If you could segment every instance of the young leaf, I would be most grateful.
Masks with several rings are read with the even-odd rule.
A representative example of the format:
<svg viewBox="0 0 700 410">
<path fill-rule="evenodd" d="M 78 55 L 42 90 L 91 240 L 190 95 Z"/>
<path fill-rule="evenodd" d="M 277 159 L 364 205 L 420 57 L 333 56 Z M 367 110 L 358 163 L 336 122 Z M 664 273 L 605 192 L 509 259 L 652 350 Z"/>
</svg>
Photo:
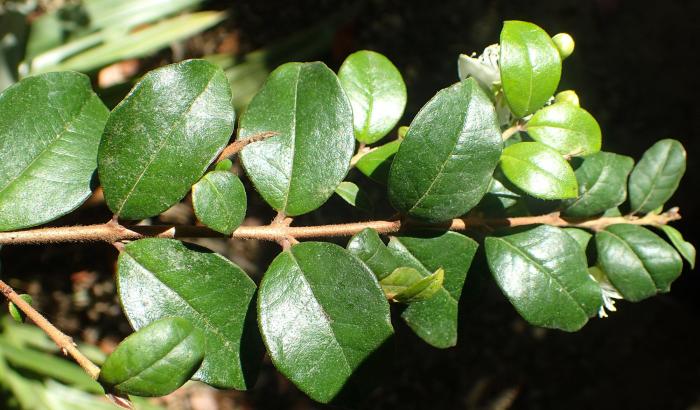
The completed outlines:
<svg viewBox="0 0 700 410">
<path fill-rule="evenodd" d="M 153 70 L 145 75 L 110 115 L 99 151 L 98 162 L 99 174 L 107 204 L 114 214 L 126 219 L 140 219 L 157 215 L 182 199 L 228 141 L 233 129 L 234 113 L 231 103 L 231 91 L 223 71 L 216 66 L 203 60 L 190 60 Z"/>
<path fill-rule="evenodd" d="M 543 106 L 556 90 L 561 76 L 561 58 L 557 49 L 549 35 L 542 29 L 534 24 L 521 21 L 506 21 L 500 35 L 500 54 L 499 63 L 504 94 L 507 102 L 515 116 L 521 118 L 534 112 Z"/>
<path fill-rule="evenodd" d="M 501 158 L 501 168 L 505 176 L 520 189 L 537 198 L 544 199 L 555 199 L 576 198 L 578 190 L 578 186 L 574 172 L 568 162 L 556 151 L 538 142 L 522 142 L 506 147 L 503 151 Z"/>
<path fill-rule="evenodd" d="M 374 149 L 360 158 L 355 166 L 358 170 L 371 179 L 381 184 L 387 184 L 390 167 L 393 159 L 401 144 L 401 140 L 395 140 Z"/>
<path fill-rule="evenodd" d="M 365 191 L 362 191 L 355 183 L 348 181 L 342 181 L 335 190 L 335 191 L 342 199 L 352 206 L 365 211 L 371 211 L 372 207 L 372 203 L 367 196 Z"/>
<path fill-rule="evenodd" d="M 396 302 L 407 304 L 430 299 L 434 295 L 441 289 L 444 281 L 444 269 L 439 269 L 428 277 L 423 277 L 416 269 L 408 267 L 402 267 L 397 269 L 380 282 L 383 290 L 388 298 Z"/>
<path fill-rule="evenodd" d="M 638 301 L 654 295 L 658 292 L 668 292 L 673 281 L 680 275 L 682 268 L 682 262 L 677 252 L 660 237 L 644 227 L 628 224 L 616 224 L 608 227 L 604 230 L 596 234 L 595 238 L 598 257 L 598 263 L 607 274 L 612 284 L 623 296 L 626 300 Z"/>
<path fill-rule="evenodd" d="M 551 226 L 543 225 L 522 232 L 502 237 L 487 237 L 485 241 L 486 254 L 490 269 L 500 288 L 523 318 L 533 325 L 570 331 L 576 331 L 585 325 L 589 318 L 596 314 L 602 304 L 601 290 L 588 273 L 586 257 L 578 242 L 562 230 Z"/>
<path fill-rule="evenodd" d="M 533 139 L 550 147 L 565 155 L 580 156 L 586 156 L 600 151 L 602 137 L 600 128 L 594 117 L 582 108 L 569 103 L 557 103 L 538 110 L 527 123 L 527 132 Z"/>
<path fill-rule="evenodd" d="M 428 277 L 441 268 L 445 270 L 443 285 L 430 299 L 412 303 L 403 311 L 402 317 L 415 333 L 432 346 L 443 348 L 454 346 L 457 342 L 458 304 L 467 274 L 478 245 L 474 240 L 458 233 L 448 231 L 442 234 L 428 233 L 413 236 L 405 235 L 392 238 L 388 247 L 400 261 L 400 265 L 414 268 L 424 277 Z"/>
<path fill-rule="evenodd" d="M 253 382 L 261 351 L 252 317 L 252 302 L 256 287 L 254 283 L 240 268 L 223 257 L 210 251 L 174 240 L 150 238 L 128 243 L 119 257 L 117 282 L 121 303 L 127 317 L 134 328 L 139 329 L 160 318 L 174 316 L 184 317 L 203 332 L 206 342 L 205 357 L 194 378 L 218 388 L 246 389 Z"/>
<path fill-rule="evenodd" d="M 696 257 L 696 250 L 694 246 L 689 242 L 685 241 L 682 235 L 678 230 L 671 226 L 667 225 L 663 225 L 659 227 L 664 232 L 681 255 L 687 260 L 691 267 L 691 269 L 694 269 Z"/>
<path fill-rule="evenodd" d="M 600 214 L 608 209 L 617 207 L 625 201 L 627 194 L 627 178 L 634 164 L 632 158 L 608 152 L 600 152 L 584 158 L 582 164 L 576 169 L 575 173 L 578 184 L 578 198 L 565 201 L 563 213 L 568 216 L 581 217 L 587 217 Z"/>
<path fill-rule="evenodd" d="M 192 376 L 200 365 L 205 353 L 205 340 L 203 334 L 186 319 L 178 317 L 167 317 L 155 321 L 123 340 L 106 360 L 100 372 L 100 381 L 122 393 L 148 397 L 164 396 L 178 389 Z"/>
<path fill-rule="evenodd" d="M 22 323 L 26 320 L 26 316 L 23 311 L 20 310 L 13 302 L 9 301 L 8 304 L 8 310 L 12 318 L 18 323 Z M 27 303 L 31 305 L 33 303 L 33 299 L 30 295 L 26 294 L 21 294 L 20 297 L 22 299 Z"/>
<path fill-rule="evenodd" d="M 240 122 L 239 140 L 266 131 L 274 131 L 280 134 L 266 140 L 246 146 L 241 153 L 242 162 L 250 179 L 263 197 L 272 207 L 291 216 L 307 213 L 321 206 L 331 195 L 347 174 L 355 144 L 352 121 L 352 108 L 334 73 L 321 62 L 308 63 L 286 63 L 272 72 L 260 92 L 253 98 Z"/>
<path fill-rule="evenodd" d="M 243 221 L 246 211 L 246 195 L 244 186 L 238 177 L 229 171 L 213 171 L 208 173 L 192 187 L 192 202 L 196 216 L 203 224 L 216 231 L 227 235 L 231 234 Z"/>
<path fill-rule="evenodd" d="M 355 136 L 358 141 L 368 144 L 374 143 L 382 138 L 393 129 L 402 115 L 406 104 L 406 88 L 401 75 L 397 68 L 383 55 L 372 51 L 362 50 L 349 55 L 341 66 L 338 73 L 341 84 L 351 103 L 353 112 Z"/>
<path fill-rule="evenodd" d="M 269 267 L 260 286 L 258 310 L 260 328 L 269 354 L 277 369 L 314 400 L 326 403 L 333 399 L 346 383 L 355 370 L 393 334 L 388 303 L 374 276 L 362 262 L 337 245 L 317 242 L 303 242 L 278 255 Z"/>
<path fill-rule="evenodd" d="M 502 142 L 493 104 L 474 79 L 470 78 L 440 91 L 419 112 L 411 124 L 405 139 L 401 145 L 391 166 L 388 183 L 389 198 L 393 206 L 400 211 L 414 217 L 431 222 L 444 221 L 464 214 L 475 206 L 485 194 L 502 149 Z"/>
<path fill-rule="evenodd" d="M 56 72 L 26 78 L 10 87 L 0 94 L 0 190 L 0 231 L 20 229 L 45 223 L 67 214 L 83 203 L 91 193 L 91 183 L 96 166 L 96 156 L 102 133 L 109 111 L 92 90 L 88 76 L 72 72 Z"/>
<path fill-rule="evenodd" d="M 629 192 L 631 211 L 635 213 L 647 213 L 664 204 L 675 192 L 686 169 L 686 153 L 680 142 L 672 139 L 664 139 L 656 143 L 646 151 L 641 159 L 631 172 L 629 180 Z"/>
<path fill-rule="evenodd" d="M 347 245 L 347 250 L 366 264 L 380 281 L 401 266 L 401 261 L 388 249 L 374 229 L 366 228 L 352 237 Z"/>
</svg>

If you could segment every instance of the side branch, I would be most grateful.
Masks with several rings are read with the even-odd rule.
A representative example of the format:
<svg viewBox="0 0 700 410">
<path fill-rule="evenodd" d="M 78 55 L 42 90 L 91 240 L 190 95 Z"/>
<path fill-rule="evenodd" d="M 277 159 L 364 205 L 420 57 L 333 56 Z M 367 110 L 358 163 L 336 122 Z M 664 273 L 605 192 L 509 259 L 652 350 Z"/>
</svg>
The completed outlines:
<svg viewBox="0 0 700 410">
<path fill-rule="evenodd" d="M 273 132 L 263 132 L 249 137 L 244 139 L 240 139 L 235 141 L 224 148 L 219 156 L 216 161 L 221 161 L 234 155 L 242 150 L 246 146 L 250 144 L 255 142 L 262 141 L 273 136 L 278 135 L 278 132 Z"/>
<path fill-rule="evenodd" d="M 367 228 L 371 228 L 383 234 L 389 234 L 412 228 L 432 228 L 462 231 L 470 229 L 526 226 L 536 224 L 544 224 L 561 227 L 576 227 L 599 231 L 610 225 L 622 223 L 640 225 L 660 226 L 681 218 L 678 208 L 673 208 L 662 214 L 649 214 L 642 217 L 629 216 L 580 219 L 568 218 L 563 217 L 557 212 L 539 216 L 506 218 L 483 218 L 474 216 L 457 219 L 441 224 L 426 224 L 413 221 L 385 220 L 328 225 L 297 227 L 275 223 L 263 226 L 240 226 L 230 237 L 235 238 L 274 241 L 289 239 L 301 239 L 351 236 Z M 96 242 L 101 241 L 111 243 L 127 240 L 135 240 L 147 237 L 172 238 L 227 237 L 205 227 L 199 226 L 173 226 L 169 225 L 149 226 L 134 226 L 126 227 L 113 222 L 103 224 L 83 226 L 53 227 L 11 232 L 0 232 L 0 244 L 31 244 L 73 242 Z"/>
</svg>

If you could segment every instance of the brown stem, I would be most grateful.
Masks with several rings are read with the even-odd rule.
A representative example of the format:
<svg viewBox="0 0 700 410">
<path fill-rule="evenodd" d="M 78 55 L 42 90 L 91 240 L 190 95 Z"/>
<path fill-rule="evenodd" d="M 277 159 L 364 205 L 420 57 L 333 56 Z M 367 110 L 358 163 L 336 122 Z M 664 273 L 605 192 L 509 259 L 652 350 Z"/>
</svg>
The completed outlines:
<svg viewBox="0 0 700 410">
<path fill-rule="evenodd" d="M 215 162 L 221 161 L 234 155 L 242 150 L 246 146 L 252 143 L 262 141 L 266 139 L 279 134 L 278 132 L 268 131 L 269 132 L 264 132 L 242 139 L 237 140 L 225 147 Z"/>
<path fill-rule="evenodd" d="M 97 380 L 100 373 L 100 368 L 91 361 L 78 350 L 71 337 L 63 333 L 52 324 L 29 304 L 25 301 L 7 284 L 0 279 L 0 291 L 53 340 L 64 354 L 69 354 L 93 379 Z"/>
<path fill-rule="evenodd" d="M 518 122 L 516 124 L 508 128 L 502 132 L 502 140 L 505 141 L 515 134 L 516 133 L 524 130 L 524 126 L 522 123 Z"/>
<path fill-rule="evenodd" d="M 673 208 L 662 214 L 648 214 L 642 217 L 629 216 L 589 218 L 564 218 L 557 212 L 544 215 L 528 217 L 498 218 L 466 217 L 439 224 L 426 224 L 413 221 L 391 220 L 384 220 L 328 225 L 296 227 L 283 223 L 277 223 L 261 226 L 240 226 L 230 237 L 236 238 L 275 241 L 290 238 L 295 240 L 325 237 L 338 237 L 351 236 L 366 228 L 371 228 L 383 234 L 390 234 L 413 227 L 446 229 L 460 231 L 477 228 L 513 227 L 537 224 L 544 224 L 562 227 L 576 227 L 599 231 L 610 225 L 619 223 L 658 226 L 681 218 L 677 208 Z M 127 240 L 133 240 L 149 237 L 171 238 L 226 237 L 203 226 L 176 226 L 170 225 L 125 227 L 112 221 L 104 224 L 81 226 L 53 227 L 11 232 L 0 232 L 0 244 L 32 244 L 70 242 L 93 242 L 102 241 L 110 243 Z"/>
</svg>

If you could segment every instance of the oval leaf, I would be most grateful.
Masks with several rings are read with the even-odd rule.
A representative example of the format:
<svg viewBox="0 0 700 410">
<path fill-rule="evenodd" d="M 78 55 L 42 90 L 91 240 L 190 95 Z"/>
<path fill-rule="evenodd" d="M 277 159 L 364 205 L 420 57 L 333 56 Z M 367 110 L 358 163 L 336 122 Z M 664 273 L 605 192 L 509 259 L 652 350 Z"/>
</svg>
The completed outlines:
<svg viewBox="0 0 700 410">
<path fill-rule="evenodd" d="M 222 70 L 213 64 L 202 60 L 190 60 L 154 70 L 145 75 L 110 115 L 99 151 L 98 162 L 99 174 L 107 204 L 114 214 L 126 219 L 141 219 L 157 215 L 181 200 L 204 173 L 209 165 L 228 141 L 233 130 L 234 118 L 230 87 Z"/>
<path fill-rule="evenodd" d="M 687 260 L 691 267 L 691 269 L 694 269 L 696 257 L 696 250 L 694 246 L 689 242 L 685 241 L 682 235 L 678 230 L 673 227 L 669 225 L 663 225 L 659 227 L 667 236 L 671 242 L 681 255 Z"/>
<path fill-rule="evenodd" d="M 238 177 L 229 171 L 213 171 L 208 173 L 192 187 L 192 200 L 194 211 L 198 219 L 204 224 L 215 231 L 228 235 L 232 233 L 243 221 L 246 211 L 246 194 L 244 186 Z"/>
<path fill-rule="evenodd" d="M 597 215 L 609 209 L 617 207 L 625 201 L 627 194 L 627 178 L 634 164 L 633 159 L 629 157 L 607 152 L 600 152 L 584 158 L 580 166 L 576 169 L 575 174 L 578 184 L 578 198 L 566 201 L 563 213 L 568 216 L 585 217 Z"/>
<path fill-rule="evenodd" d="M 395 140 L 374 149 L 361 157 L 357 162 L 355 167 L 366 176 L 378 183 L 383 184 L 387 184 L 390 167 L 393 159 L 401 144 L 401 140 Z"/>
<path fill-rule="evenodd" d="M 109 111 L 91 89 L 89 78 L 82 74 L 71 72 L 56 72 L 26 78 L 5 90 L 0 96 L 0 187 L 0 231 L 20 229 L 45 223 L 71 212 L 86 200 L 91 193 L 91 182 L 95 171 L 98 146 Z"/>
<path fill-rule="evenodd" d="M 355 136 L 358 141 L 369 144 L 373 143 L 381 139 L 392 130 L 402 116 L 406 103 L 406 88 L 401 74 L 388 58 L 381 54 L 363 49 L 348 56 L 339 69 L 338 76 L 352 106 L 354 123 Z"/>
<path fill-rule="evenodd" d="M 117 280 L 120 300 L 127 317 L 134 328 L 139 329 L 160 318 L 174 316 L 184 317 L 203 333 L 206 340 L 206 350 L 204 359 L 194 378 L 219 388 L 247 389 L 254 378 L 261 352 L 252 315 L 252 302 L 256 287 L 253 281 L 237 266 L 216 253 L 174 240 L 150 238 L 140 240 L 127 244 L 119 257 Z"/>
<path fill-rule="evenodd" d="M 629 224 L 616 224 L 608 227 L 603 231 L 597 233 L 595 237 L 599 265 L 608 276 L 612 284 L 623 296 L 626 300 L 638 301 L 654 295 L 658 292 L 668 292 L 673 281 L 680 275 L 682 268 L 682 262 L 679 255 L 673 248 L 657 235 L 645 228 Z"/>
<path fill-rule="evenodd" d="M 672 196 L 678 186 L 686 168 L 686 153 L 680 142 L 672 139 L 664 139 L 656 143 L 646 151 L 641 159 L 631 172 L 629 180 L 629 194 L 632 213 L 645 213 L 650 212 L 662 205 Z"/>
<path fill-rule="evenodd" d="M 578 242 L 561 229 L 544 225 L 526 231 L 502 237 L 488 237 L 485 241 L 486 254 L 490 269 L 500 288 L 523 318 L 533 325 L 570 331 L 576 331 L 585 325 L 589 318 L 596 314 L 602 304 L 601 290 L 588 273 L 586 257 Z"/>
<path fill-rule="evenodd" d="M 277 368 L 298 387 L 313 399 L 322 402 L 328 402 L 336 396 L 357 368 L 393 334 L 388 304 L 376 280 L 368 268 L 342 248 L 331 243 L 305 242 L 296 245 L 276 257 L 266 273 L 260 286 L 258 313 L 260 328 L 271 359 Z"/>
<path fill-rule="evenodd" d="M 292 217 L 312 211 L 324 204 L 347 174 L 355 145 L 352 121 L 352 109 L 334 73 L 321 62 L 309 63 L 286 63 L 272 72 L 260 92 L 253 98 L 241 120 L 238 139 L 242 139 L 262 132 L 275 131 L 278 135 L 245 147 L 241 153 L 242 162 L 250 179 L 263 197 L 274 208 Z"/>
<path fill-rule="evenodd" d="M 578 190 L 578 186 L 574 172 L 568 162 L 556 151 L 538 142 L 520 142 L 505 148 L 501 157 L 501 168 L 505 176 L 520 189 L 537 198 L 544 199 L 555 199 L 576 198 Z"/>
<path fill-rule="evenodd" d="M 122 393 L 148 397 L 163 396 L 174 391 L 185 383 L 195 372 L 200 365 L 205 353 L 205 340 L 203 334 L 184 318 L 170 317 L 155 321 L 123 340 L 106 360 L 100 372 L 100 381 Z"/>
<path fill-rule="evenodd" d="M 463 215 L 475 206 L 485 194 L 502 149 L 502 141 L 493 105 L 473 77 L 440 91 L 422 108 L 411 124 L 405 139 L 401 144 L 391 167 L 388 184 L 389 198 L 396 209 L 411 216 L 433 222 L 446 220 Z"/>
<path fill-rule="evenodd" d="M 600 128 L 594 117 L 582 108 L 569 103 L 557 103 L 538 110 L 527 123 L 527 132 L 533 139 L 553 148 L 562 154 L 577 156 L 586 156 L 600 151 L 602 138 Z"/>
<path fill-rule="evenodd" d="M 500 35 L 500 53 L 499 64 L 504 95 L 511 110 L 516 117 L 522 118 L 534 112 L 543 106 L 555 92 L 558 86 L 561 74 L 561 58 L 557 49 L 549 35 L 542 29 L 536 25 L 528 22 L 518 21 L 506 21 Z"/>
</svg>

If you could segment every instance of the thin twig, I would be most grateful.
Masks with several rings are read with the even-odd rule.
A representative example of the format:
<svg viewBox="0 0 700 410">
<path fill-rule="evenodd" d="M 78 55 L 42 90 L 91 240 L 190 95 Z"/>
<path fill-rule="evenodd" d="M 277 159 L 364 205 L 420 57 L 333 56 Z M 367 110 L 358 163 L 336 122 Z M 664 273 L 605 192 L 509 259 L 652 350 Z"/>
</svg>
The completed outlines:
<svg viewBox="0 0 700 410">
<path fill-rule="evenodd" d="M 6 283 L 0 280 L 0 291 L 53 340 L 64 354 L 70 355 L 85 371 L 91 377 L 96 380 L 98 379 L 101 369 L 79 351 L 71 338 L 59 330 L 29 304 L 25 301 Z"/>
<path fill-rule="evenodd" d="M 521 122 L 517 122 L 516 124 L 508 128 L 502 132 L 502 140 L 505 141 L 511 137 L 516 133 L 524 130 L 524 126 Z"/>
<path fill-rule="evenodd" d="M 225 147 L 215 162 L 221 161 L 234 155 L 242 150 L 246 146 L 252 143 L 261 141 L 279 134 L 278 132 L 268 131 L 269 132 L 264 132 L 242 139 L 237 140 Z"/>
</svg>

